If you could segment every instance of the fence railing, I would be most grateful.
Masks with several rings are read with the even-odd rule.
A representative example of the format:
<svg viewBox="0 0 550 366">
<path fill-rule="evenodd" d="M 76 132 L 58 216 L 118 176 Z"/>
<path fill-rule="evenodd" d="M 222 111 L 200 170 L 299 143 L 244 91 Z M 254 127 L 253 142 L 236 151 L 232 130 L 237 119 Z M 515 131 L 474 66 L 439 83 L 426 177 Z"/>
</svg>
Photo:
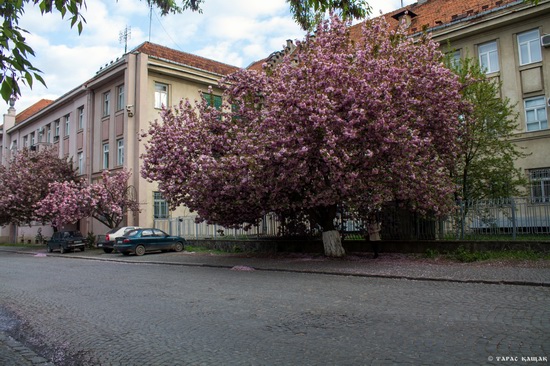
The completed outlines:
<svg viewBox="0 0 550 366">
<path fill-rule="evenodd" d="M 454 213 L 444 219 L 434 220 L 399 209 L 385 209 L 381 215 L 382 227 L 382 239 L 403 240 L 497 240 L 502 239 L 511 240 L 528 238 L 550 240 L 550 202 L 540 202 L 526 198 L 508 198 L 495 200 L 481 200 L 458 203 Z M 180 217 L 164 219 L 155 219 L 154 226 L 174 235 L 178 235 L 190 239 L 250 239 L 283 237 L 287 232 L 278 216 L 273 214 L 264 216 L 257 225 L 251 226 L 249 230 L 228 228 L 218 225 L 211 225 L 204 222 L 196 223 L 194 217 Z M 365 234 L 364 223 L 359 220 L 346 220 L 338 218 L 335 223 L 346 239 L 363 239 Z M 300 236 L 316 237 L 320 235 L 320 229 L 307 222 L 301 222 Z"/>
</svg>

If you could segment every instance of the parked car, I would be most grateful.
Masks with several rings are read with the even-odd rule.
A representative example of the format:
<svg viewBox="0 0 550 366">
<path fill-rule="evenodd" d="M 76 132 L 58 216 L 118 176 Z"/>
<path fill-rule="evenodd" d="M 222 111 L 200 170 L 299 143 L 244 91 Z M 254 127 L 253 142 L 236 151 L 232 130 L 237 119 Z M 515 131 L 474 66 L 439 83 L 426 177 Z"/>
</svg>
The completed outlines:
<svg viewBox="0 0 550 366">
<path fill-rule="evenodd" d="M 85 239 L 82 234 L 78 231 L 58 231 L 60 232 L 55 232 L 51 238 L 47 243 L 47 251 L 51 253 L 54 250 L 59 250 L 62 254 L 68 251 L 76 249 L 79 249 L 84 252 L 86 244 Z"/>
<path fill-rule="evenodd" d="M 97 247 L 103 249 L 105 253 L 109 253 L 113 252 L 113 248 L 115 243 L 116 238 L 120 237 L 124 235 L 133 230 L 141 228 L 138 226 L 127 226 L 111 229 L 105 236 L 105 240 L 97 243 Z"/>
<path fill-rule="evenodd" d="M 178 236 L 171 236 L 161 230 L 152 228 L 141 228 L 131 231 L 123 236 L 116 238 L 114 249 L 124 255 L 128 255 L 132 253 L 140 256 L 150 251 L 165 251 L 172 250 L 178 252 L 182 251 L 184 248 L 185 239 Z"/>
</svg>

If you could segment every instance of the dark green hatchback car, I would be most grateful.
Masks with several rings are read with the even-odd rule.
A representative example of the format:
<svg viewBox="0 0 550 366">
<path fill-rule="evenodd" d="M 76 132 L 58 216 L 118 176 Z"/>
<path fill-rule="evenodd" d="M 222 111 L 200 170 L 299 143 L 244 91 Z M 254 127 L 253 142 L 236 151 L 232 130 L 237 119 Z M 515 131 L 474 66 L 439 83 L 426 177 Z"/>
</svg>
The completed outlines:
<svg viewBox="0 0 550 366">
<path fill-rule="evenodd" d="M 161 230 L 153 228 L 141 228 L 129 232 L 115 239 L 114 250 L 123 254 L 124 255 L 135 254 L 139 256 L 151 251 L 170 251 L 168 250 L 179 252 L 184 250 L 185 239 L 178 236 L 171 236 Z"/>
</svg>

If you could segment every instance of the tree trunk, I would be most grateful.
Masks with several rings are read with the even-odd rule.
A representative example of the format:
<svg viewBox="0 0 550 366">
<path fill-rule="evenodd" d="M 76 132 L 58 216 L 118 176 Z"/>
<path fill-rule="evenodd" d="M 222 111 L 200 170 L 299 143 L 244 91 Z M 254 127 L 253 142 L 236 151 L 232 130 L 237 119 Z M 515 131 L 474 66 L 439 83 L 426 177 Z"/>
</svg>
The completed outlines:
<svg viewBox="0 0 550 366">
<path fill-rule="evenodd" d="M 325 231 L 322 233 L 322 237 L 324 248 L 325 255 L 329 257 L 345 257 L 345 251 L 343 247 L 340 234 L 338 230 L 331 230 L 329 231 Z"/>
</svg>

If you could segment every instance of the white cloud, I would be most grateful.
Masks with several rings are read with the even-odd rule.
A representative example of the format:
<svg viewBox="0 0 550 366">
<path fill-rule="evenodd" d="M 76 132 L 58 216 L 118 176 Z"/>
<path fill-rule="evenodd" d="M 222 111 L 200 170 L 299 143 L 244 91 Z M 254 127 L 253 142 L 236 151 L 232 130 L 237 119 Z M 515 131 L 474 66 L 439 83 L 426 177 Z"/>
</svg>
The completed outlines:
<svg viewBox="0 0 550 366">
<path fill-rule="evenodd" d="M 92 77 L 101 66 L 122 55 L 125 46 L 119 42 L 119 34 L 127 26 L 131 27 L 131 34 L 128 44 L 128 49 L 134 48 L 143 42 L 149 40 L 149 8 L 146 1 L 134 0 L 87 0 L 87 9 L 83 12 L 86 19 L 83 32 L 79 37 L 77 29 L 71 29 L 69 21 L 61 18 L 59 13 L 41 15 L 38 7 L 27 4 L 20 25 L 31 32 L 27 39 L 37 56 L 31 59 L 32 63 L 44 72 L 43 76 L 48 85 L 47 89 L 36 83 L 33 90 L 22 88 L 23 95 L 15 106 L 20 111 L 42 98 L 55 99 Z M 287 39 L 302 39 L 305 34 L 292 19 L 286 0 L 205 0 L 202 14 L 187 11 L 183 14 L 161 17 L 159 9 L 153 8 L 150 40 L 156 43 L 237 66 L 244 67 L 283 48 Z M 386 12 L 401 7 L 400 0 L 369 0 L 374 15 L 379 15 L 379 8 Z M 415 1 L 404 0 L 405 6 Z"/>
</svg>

